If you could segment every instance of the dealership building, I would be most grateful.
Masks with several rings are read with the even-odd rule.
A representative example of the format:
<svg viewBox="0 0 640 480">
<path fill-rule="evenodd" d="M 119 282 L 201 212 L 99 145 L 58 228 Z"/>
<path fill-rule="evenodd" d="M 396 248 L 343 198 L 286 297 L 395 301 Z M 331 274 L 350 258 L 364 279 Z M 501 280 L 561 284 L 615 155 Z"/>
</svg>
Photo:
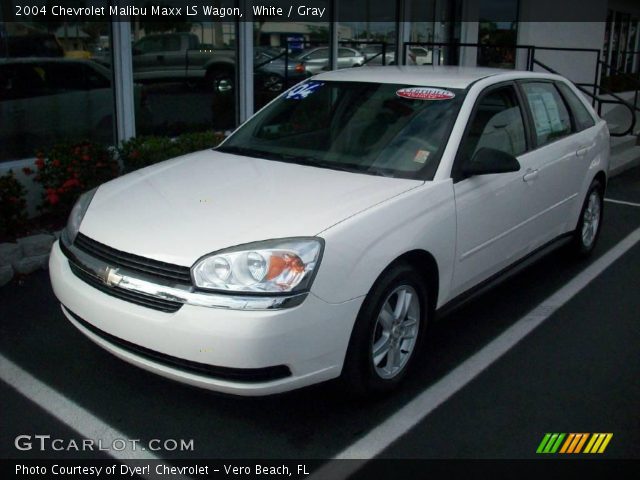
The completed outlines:
<svg viewBox="0 0 640 480">
<path fill-rule="evenodd" d="M 87 139 L 112 145 L 135 136 L 152 135 L 173 137 L 190 131 L 230 131 L 286 88 L 321 70 L 367 65 L 406 64 L 485 66 L 559 72 L 582 86 L 596 98 L 587 95 L 609 121 L 612 132 L 629 133 L 613 140 L 613 152 L 624 163 L 640 157 L 631 126 L 631 111 L 617 97 L 637 106 L 640 83 L 640 3 L 636 0 L 563 0 L 565 12 L 588 12 L 575 19 L 565 14 L 545 19 L 545 14 L 557 8 L 557 0 L 342 0 L 270 2 L 270 5 L 310 5 L 322 9 L 323 15 L 284 21 L 279 17 L 263 15 L 250 18 L 187 16 L 156 19 L 108 16 L 101 20 L 65 21 L 55 17 L 17 16 L 15 0 L 0 0 L 0 175 L 10 169 L 28 185 L 33 181 L 20 173 L 24 167 L 33 164 L 36 151 L 43 151 L 60 141 Z M 250 12 L 251 1 L 221 0 L 208 3 L 220 8 Z M 124 1 L 80 0 L 73 5 L 128 4 Z M 185 5 L 189 2 L 169 1 L 162 4 Z M 51 2 L 36 1 L 28 3 L 45 6 Z M 30 201 L 32 210 L 37 194 Z"/>
</svg>

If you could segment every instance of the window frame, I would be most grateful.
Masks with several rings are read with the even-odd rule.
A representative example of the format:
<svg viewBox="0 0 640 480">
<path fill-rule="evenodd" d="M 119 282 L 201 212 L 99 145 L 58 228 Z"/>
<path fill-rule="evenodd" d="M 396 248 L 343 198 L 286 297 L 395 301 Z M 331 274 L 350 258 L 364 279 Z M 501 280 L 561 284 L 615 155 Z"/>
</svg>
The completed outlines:
<svg viewBox="0 0 640 480">
<path fill-rule="evenodd" d="M 520 109 L 523 123 L 525 138 L 525 151 L 516 157 L 517 158 L 531 151 L 535 148 L 533 143 L 535 133 L 532 128 L 532 120 L 524 102 L 526 102 L 516 80 L 507 80 L 487 86 L 477 96 L 460 140 L 458 144 L 451 171 L 451 177 L 454 184 L 468 178 L 462 174 L 463 157 L 462 146 L 468 137 L 471 126 L 476 117 L 481 102 L 488 95 L 497 90 L 507 87 L 511 87 L 514 93 Z"/>
<path fill-rule="evenodd" d="M 546 147 L 571 136 L 578 132 L 575 119 L 572 111 L 560 90 L 555 84 L 554 79 L 542 78 L 527 78 L 525 79 L 519 79 L 515 82 L 520 93 L 530 122 L 531 136 L 532 146 L 531 151 Z M 528 99 L 524 90 L 523 85 L 529 83 L 543 83 L 550 84 L 559 96 L 569 116 L 571 127 L 571 131 L 567 134 L 556 138 L 543 144 L 538 144 L 538 137 L 535 128 L 535 123 L 532 111 L 529 104 Z"/>
</svg>

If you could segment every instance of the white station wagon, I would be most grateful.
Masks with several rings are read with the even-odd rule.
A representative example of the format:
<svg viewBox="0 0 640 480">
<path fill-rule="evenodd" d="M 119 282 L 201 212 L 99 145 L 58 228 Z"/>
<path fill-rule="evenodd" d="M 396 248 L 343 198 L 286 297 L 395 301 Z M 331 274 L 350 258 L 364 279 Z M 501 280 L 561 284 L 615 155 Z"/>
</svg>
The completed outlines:
<svg viewBox="0 0 640 480">
<path fill-rule="evenodd" d="M 609 152 L 609 130 L 574 86 L 560 76 L 517 71 L 416 66 L 412 67 L 364 67 L 320 74 L 288 91 L 263 108 L 213 151 L 202 151 L 139 170 L 105 184 L 79 198 L 60 241 L 54 245 L 49 265 L 53 288 L 69 321 L 92 341 L 124 360 L 171 379 L 212 390 L 243 395 L 272 394 L 339 377 L 356 392 L 379 392 L 393 389 L 407 374 L 435 314 L 455 305 L 511 268 L 562 242 L 581 256 L 593 250 L 601 227 Z"/>
</svg>

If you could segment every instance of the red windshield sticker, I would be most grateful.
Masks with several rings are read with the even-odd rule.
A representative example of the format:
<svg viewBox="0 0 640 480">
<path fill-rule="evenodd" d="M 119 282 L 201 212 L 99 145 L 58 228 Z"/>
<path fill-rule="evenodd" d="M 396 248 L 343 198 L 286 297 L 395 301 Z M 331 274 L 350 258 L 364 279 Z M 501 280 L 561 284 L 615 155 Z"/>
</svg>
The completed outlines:
<svg viewBox="0 0 640 480">
<path fill-rule="evenodd" d="M 413 87 L 409 88 L 404 88 L 396 91 L 396 95 L 402 98 L 424 100 L 448 100 L 454 98 L 455 94 L 447 90 L 435 88 L 421 87 Z"/>
</svg>

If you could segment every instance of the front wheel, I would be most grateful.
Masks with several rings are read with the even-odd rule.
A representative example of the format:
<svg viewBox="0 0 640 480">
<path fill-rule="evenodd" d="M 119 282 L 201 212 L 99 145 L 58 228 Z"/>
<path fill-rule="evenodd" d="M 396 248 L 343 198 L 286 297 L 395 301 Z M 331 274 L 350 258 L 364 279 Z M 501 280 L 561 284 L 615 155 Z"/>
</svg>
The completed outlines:
<svg viewBox="0 0 640 480">
<path fill-rule="evenodd" d="M 422 278 L 410 266 L 402 264 L 391 268 L 378 280 L 364 301 L 354 327 L 343 370 L 342 379 L 347 389 L 356 394 L 381 393 L 394 389 L 405 377 L 418 352 L 425 330 L 427 314 L 427 288 Z"/>
<path fill-rule="evenodd" d="M 591 254 L 598 240 L 602 224 L 604 204 L 603 199 L 604 188 L 599 180 L 594 180 L 591 185 L 586 196 L 580 215 L 576 230 L 574 232 L 571 245 L 575 254 L 580 257 L 585 257 Z"/>
</svg>

